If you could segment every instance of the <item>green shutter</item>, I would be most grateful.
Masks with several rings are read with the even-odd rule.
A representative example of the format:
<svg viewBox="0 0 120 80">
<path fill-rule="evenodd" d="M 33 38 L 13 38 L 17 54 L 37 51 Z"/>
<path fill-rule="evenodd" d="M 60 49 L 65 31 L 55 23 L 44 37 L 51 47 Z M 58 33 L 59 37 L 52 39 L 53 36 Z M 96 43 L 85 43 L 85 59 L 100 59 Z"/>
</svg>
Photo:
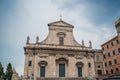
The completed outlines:
<svg viewBox="0 0 120 80">
<path fill-rule="evenodd" d="M 78 77 L 82 77 L 82 68 L 80 67 L 78 67 Z"/>
<path fill-rule="evenodd" d="M 40 68 L 40 77 L 45 77 L 45 68 L 46 67 L 42 66 Z"/>
<path fill-rule="evenodd" d="M 59 64 L 59 77 L 65 77 L 65 64 Z"/>
</svg>

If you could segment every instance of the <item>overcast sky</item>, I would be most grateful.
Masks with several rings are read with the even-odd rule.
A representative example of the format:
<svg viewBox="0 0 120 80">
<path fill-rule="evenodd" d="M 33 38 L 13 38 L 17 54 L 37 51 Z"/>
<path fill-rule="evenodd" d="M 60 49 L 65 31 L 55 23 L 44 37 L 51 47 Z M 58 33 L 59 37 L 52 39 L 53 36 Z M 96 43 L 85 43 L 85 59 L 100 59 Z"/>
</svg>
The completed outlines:
<svg viewBox="0 0 120 80">
<path fill-rule="evenodd" d="M 36 35 L 37 36 L 39 36 L 40 40 L 41 41 L 45 39 L 47 37 L 48 33 L 48 28 L 47 24 L 51 22 L 57 21 L 60 19 L 60 15 L 62 15 L 62 20 L 71 24 L 74 25 L 74 36 L 77 41 L 81 44 L 82 39 L 83 40 L 85 41 L 85 45 L 88 46 L 89 39 L 90 40 L 91 40 L 93 44 L 93 48 L 98 49 L 100 49 L 101 44 L 102 44 L 115 36 L 116 36 L 116 30 L 114 24 L 116 20 L 120 17 L 120 0 L 0 0 L 0 62 L 2 62 L 3 66 L 6 66 L 10 61 L 12 64 L 16 69 L 19 74 L 23 74 L 24 64 L 24 50 L 23 48 L 26 44 L 26 38 L 29 34 L 30 38 L 30 42 L 35 42 Z"/>
</svg>

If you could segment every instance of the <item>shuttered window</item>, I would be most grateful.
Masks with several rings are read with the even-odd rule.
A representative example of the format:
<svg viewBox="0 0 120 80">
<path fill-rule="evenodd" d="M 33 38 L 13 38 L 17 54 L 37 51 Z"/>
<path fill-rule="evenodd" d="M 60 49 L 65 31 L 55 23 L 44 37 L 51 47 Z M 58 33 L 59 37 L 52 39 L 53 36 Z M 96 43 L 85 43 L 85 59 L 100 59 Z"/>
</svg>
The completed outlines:
<svg viewBox="0 0 120 80">
<path fill-rule="evenodd" d="M 45 77 L 45 66 L 41 66 L 40 69 L 40 77 Z"/>
<path fill-rule="evenodd" d="M 59 64 L 59 77 L 65 77 L 65 64 Z"/>
<path fill-rule="evenodd" d="M 78 77 L 82 77 L 82 68 L 80 67 L 78 67 Z"/>
</svg>

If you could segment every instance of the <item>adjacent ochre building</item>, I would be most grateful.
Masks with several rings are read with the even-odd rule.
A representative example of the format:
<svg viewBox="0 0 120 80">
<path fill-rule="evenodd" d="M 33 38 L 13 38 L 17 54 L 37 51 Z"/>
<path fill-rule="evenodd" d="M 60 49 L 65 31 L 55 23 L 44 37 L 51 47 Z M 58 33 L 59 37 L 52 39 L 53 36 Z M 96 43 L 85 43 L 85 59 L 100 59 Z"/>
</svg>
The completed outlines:
<svg viewBox="0 0 120 80">
<path fill-rule="evenodd" d="M 94 54 L 97 53 L 93 48 L 92 50 L 92 44 L 90 40 L 89 43 L 89 47 L 87 47 L 84 45 L 84 41 L 82 41 L 82 44 L 79 44 L 75 39 L 73 35 L 73 30 L 74 26 L 63 21 L 64 20 L 58 20 L 60 21 L 53 22 L 48 24 L 49 32 L 48 36 L 47 37 L 44 41 L 39 42 L 39 37 L 36 37 L 36 42 L 34 43 L 30 43 L 29 41 L 30 39 L 28 35 L 26 45 L 24 48 L 25 54 L 24 76 L 24 79 L 33 78 L 33 79 L 48 78 L 86 78 L 92 78 L 96 77 L 96 73 L 94 59 Z M 102 65 L 98 63 L 98 67 L 99 66 L 101 67 L 97 70 L 101 70 L 102 66 Z M 102 70 L 101 72 L 103 73 Z"/>
<path fill-rule="evenodd" d="M 101 45 L 103 46 L 101 46 L 103 50 L 104 62 L 104 67 L 105 65 L 104 71 L 106 75 L 113 75 L 120 74 L 120 18 L 117 22 L 116 20 L 115 26 L 117 31 L 117 36 L 116 36 L 110 40 L 103 44 Z"/>
</svg>

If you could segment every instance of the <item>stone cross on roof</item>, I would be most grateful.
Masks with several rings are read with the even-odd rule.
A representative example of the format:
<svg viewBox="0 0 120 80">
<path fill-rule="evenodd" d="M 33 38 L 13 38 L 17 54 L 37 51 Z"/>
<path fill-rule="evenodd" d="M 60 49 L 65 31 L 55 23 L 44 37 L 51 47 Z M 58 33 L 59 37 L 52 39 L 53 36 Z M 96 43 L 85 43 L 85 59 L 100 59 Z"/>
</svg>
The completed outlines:
<svg viewBox="0 0 120 80">
<path fill-rule="evenodd" d="M 62 19 L 62 15 L 60 15 L 60 22 Z"/>
</svg>

